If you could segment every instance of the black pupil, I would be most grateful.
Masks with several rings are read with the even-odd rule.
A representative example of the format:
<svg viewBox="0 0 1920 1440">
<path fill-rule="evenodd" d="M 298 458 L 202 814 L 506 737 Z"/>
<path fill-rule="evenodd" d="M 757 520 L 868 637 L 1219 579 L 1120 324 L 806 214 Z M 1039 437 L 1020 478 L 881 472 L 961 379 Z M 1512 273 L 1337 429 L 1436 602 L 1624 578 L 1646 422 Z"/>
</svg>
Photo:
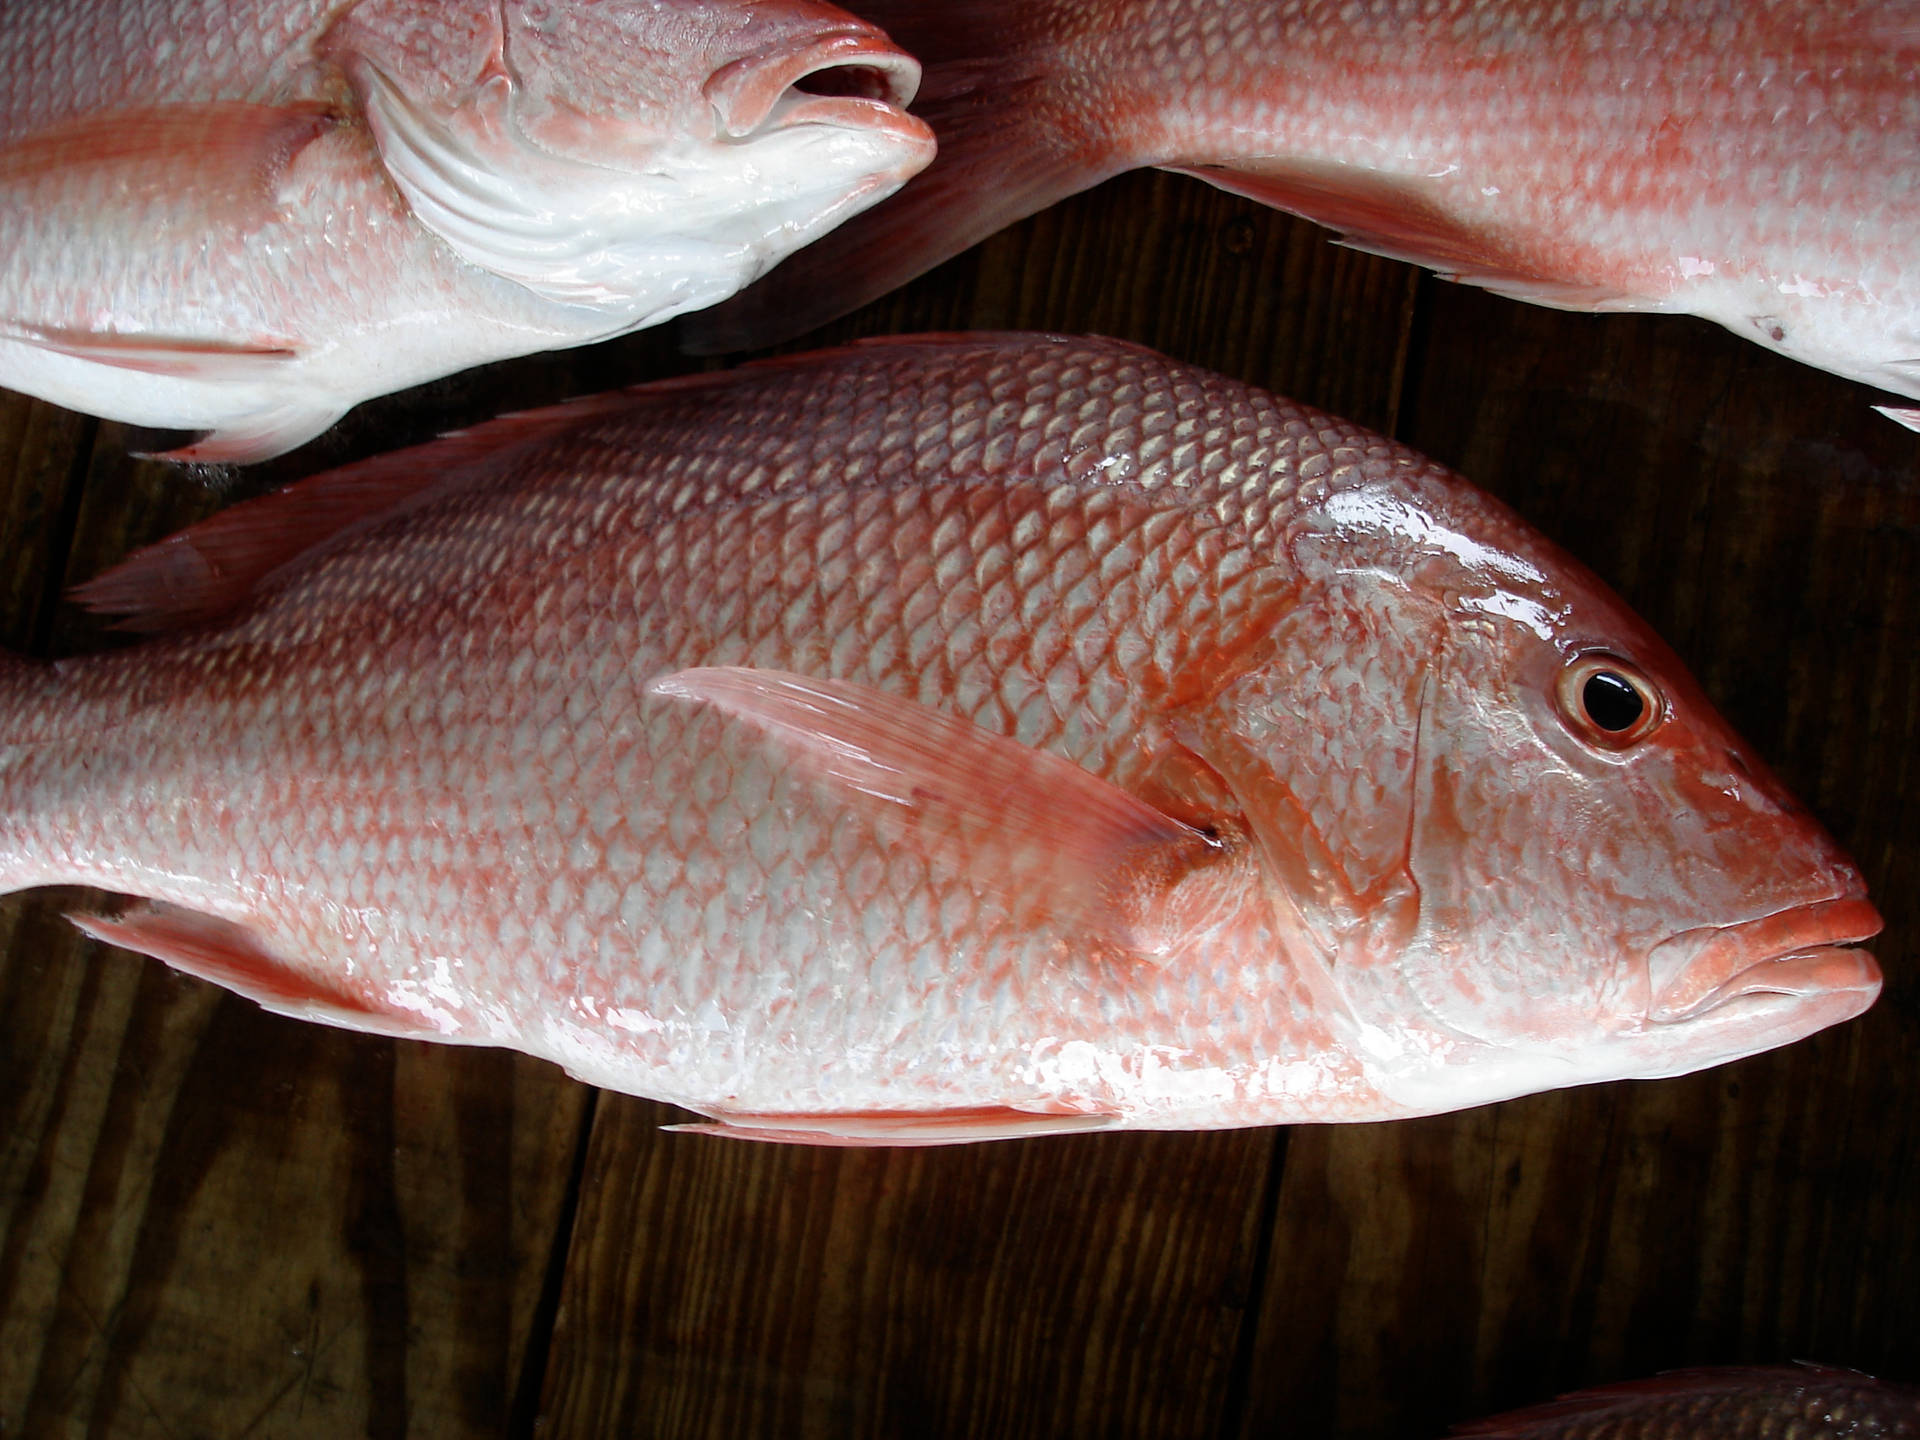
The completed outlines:
<svg viewBox="0 0 1920 1440">
<path fill-rule="evenodd" d="M 1588 677 L 1582 689 L 1582 701 L 1588 717 L 1601 729 L 1611 733 L 1620 733 L 1632 728 L 1642 717 L 1646 709 L 1645 702 L 1636 688 L 1626 679 L 1615 672 L 1600 670 Z"/>
</svg>

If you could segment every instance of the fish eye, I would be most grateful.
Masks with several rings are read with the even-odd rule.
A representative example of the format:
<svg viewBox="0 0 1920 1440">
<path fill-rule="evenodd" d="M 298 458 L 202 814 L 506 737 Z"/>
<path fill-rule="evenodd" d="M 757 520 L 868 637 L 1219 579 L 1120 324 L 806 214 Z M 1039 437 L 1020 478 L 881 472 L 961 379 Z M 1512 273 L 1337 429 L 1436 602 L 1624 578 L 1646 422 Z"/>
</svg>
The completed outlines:
<svg viewBox="0 0 1920 1440">
<path fill-rule="evenodd" d="M 1557 688 L 1561 714 L 1578 737 L 1602 749 L 1623 750 L 1646 738 L 1665 717 L 1665 702 L 1659 691 L 1641 669 L 1616 656 L 1596 652 L 1575 657 L 1562 671 Z"/>
</svg>

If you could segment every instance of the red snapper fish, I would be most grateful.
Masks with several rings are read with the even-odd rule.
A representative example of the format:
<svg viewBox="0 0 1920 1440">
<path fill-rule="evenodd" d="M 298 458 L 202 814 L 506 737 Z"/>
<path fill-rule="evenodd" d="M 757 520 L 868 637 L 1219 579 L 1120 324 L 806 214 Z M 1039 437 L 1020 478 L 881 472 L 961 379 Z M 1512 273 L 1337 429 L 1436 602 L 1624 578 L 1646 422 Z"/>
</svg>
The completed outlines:
<svg viewBox="0 0 1920 1440">
<path fill-rule="evenodd" d="M 856 7 L 927 64 L 918 110 L 939 136 L 938 160 L 895 199 L 787 265 L 754 291 L 689 327 L 703 349 L 737 348 L 805 329 L 889 290 L 1018 218 L 1121 172 L 1149 165 L 1178 170 L 1341 231 L 1347 242 L 1523 299 L 1565 308 L 1698 314 L 1792 357 L 1912 399 L 1920 387 L 1920 15 L 1908 0 L 1615 0 L 1597 5 L 1497 0 L 864 0 Z"/>
<path fill-rule="evenodd" d="M 81 598 L 158 635 L 141 647 L 43 666 L 10 660 L 0 686 L 0 889 L 81 882 L 141 897 L 135 909 L 81 927 L 293 1015 L 390 1035 L 521 1048 L 596 1084 L 689 1106 L 727 1134 L 833 1143 L 928 1143 L 1099 1128 L 1196 1128 L 1413 1116 L 1581 1082 L 1683 1073 L 1786 1043 L 1863 1011 L 1881 982 L 1859 942 L 1880 928 L 1853 866 L 1728 730 L 1667 648 L 1591 575 L 1479 490 L 1394 442 L 1232 381 L 1114 341 L 1015 336 L 905 338 L 638 388 L 509 419 L 320 476 L 212 518 L 88 583 Z"/>
<path fill-rule="evenodd" d="M 5 0 L 0 18 L 0 385 L 138 425 L 214 431 L 176 457 L 210 461 L 262 460 L 312 438 L 359 401 L 485 362 L 609 337 L 712 303 L 902 182 L 933 154 L 927 127 L 903 112 L 920 78 L 917 64 L 870 25 L 813 0 L 33 0 Z"/>
<path fill-rule="evenodd" d="M 1859 1372 L 1824 1366 L 1801 1365 L 1777 1367 L 1724 1367 L 1681 1371 L 1571 1394 L 1544 1405 L 1459 1427 L 1451 1433 L 1464 1440 L 1694 1440 L 1920 1440 L 1920 1388 L 1880 1381 Z"/>
</svg>

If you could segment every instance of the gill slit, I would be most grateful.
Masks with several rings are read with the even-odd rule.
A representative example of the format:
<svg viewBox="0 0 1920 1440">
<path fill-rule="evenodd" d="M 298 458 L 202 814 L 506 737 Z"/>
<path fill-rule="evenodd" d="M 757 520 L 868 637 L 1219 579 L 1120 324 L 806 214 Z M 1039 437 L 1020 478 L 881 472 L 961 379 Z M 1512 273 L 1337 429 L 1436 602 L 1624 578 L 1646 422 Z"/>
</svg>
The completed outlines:
<svg viewBox="0 0 1920 1440">
<path fill-rule="evenodd" d="M 1409 929 L 1409 935 L 1417 931 L 1423 911 L 1424 893 L 1414 863 L 1416 836 L 1421 810 L 1420 803 L 1425 777 L 1422 758 L 1425 754 L 1427 722 L 1434 686 L 1431 670 L 1423 670 L 1421 689 L 1416 711 L 1412 745 L 1411 766 L 1414 782 L 1409 800 L 1406 834 L 1404 839 L 1402 869 L 1414 898 L 1413 922 Z"/>
<path fill-rule="evenodd" d="M 519 89 L 517 73 L 508 51 L 510 32 L 508 12 L 508 0 L 496 0 L 496 15 L 498 27 L 497 50 L 500 66 L 512 88 Z"/>
<path fill-rule="evenodd" d="M 1414 855 L 1418 828 L 1424 802 L 1432 798 L 1431 770 L 1425 765 L 1427 720 L 1435 684 L 1431 668 L 1423 671 L 1420 697 L 1416 711 L 1413 740 L 1412 772 L 1414 781 L 1408 811 L 1408 824 L 1404 871 L 1416 897 L 1416 919 L 1424 900 L 1424 891 L 1415 868 Z M 1437 1011 L 1420 988 L 1409 976 L 1405 989 L 1436 1033 L 1478 1046 L 1487 1046 L 1492 1043 L 1489 1038 L 1462 1028 Z"/>
</svg>

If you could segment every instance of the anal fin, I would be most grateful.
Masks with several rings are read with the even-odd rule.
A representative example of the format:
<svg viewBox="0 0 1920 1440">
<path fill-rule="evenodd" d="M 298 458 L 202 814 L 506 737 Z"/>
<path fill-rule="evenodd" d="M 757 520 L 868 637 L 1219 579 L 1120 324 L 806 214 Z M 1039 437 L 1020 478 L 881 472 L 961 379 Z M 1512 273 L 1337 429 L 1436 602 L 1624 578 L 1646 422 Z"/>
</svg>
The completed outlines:
<svg viewBox="0 0 1920 1440">
<path fill-rule="evenodd" d="M 631 403 L 618 393 L 500 418 L 432 441 L 313 475 L 284 488 L 235 505 L 145 548 L 73 589 L 70 597 L 93 613 L 114 617 L 115 628 L 148 634 L 177 629 L 218 619 L 243 605 L 269 575 L 356 526 L 374 524 L 432 496 L 462 487 L 509 465 L 520 448 Z M 211 458 L 190 445 L 167 458 Z"/>
<path fill-rule="evenodd" d="M 1196 164 L 1163 167 L 1340 232 L 1340 244 L 1435 271 L 1443 277 L 1551 308 L 1581 311 L 1609 311 L 1659 308 L 1657 299 L 1630 295 L 1613 286 L 1549 277 L 1529 267 L 1514 248 L 1449 214 L 1418 181 L 1337 164 L 1276 159 L 1224 165 Z"/>
<path fill-rule="evenodd" d="M 149 901 L 113 918 L 69 914 L 68 919 L 88 937 L 153 957 L 183 972 L 235 992 L 273 1013 L 375 1035 L 411 1039 L 446 1040 L 453 1037 L 417 1018 L 377 1009 L 345 991 L 316 980 L 274 954 L 243 925 L 169 904 Z"/>
<path fill-rule="evenodd" d="M 664 1127 L 670 1131 L 766 1142 L 842 1148 L 921 1147 L 1049 1135 L 1083 1133 L 1115 1127 L 1120 1117 L 1110 1113 L 1043 1113 L 1008 1107 L 979 1107 L 948 1110 L 770 1114 L 708 1111 L 712 1120 Z"/>
</svg>

